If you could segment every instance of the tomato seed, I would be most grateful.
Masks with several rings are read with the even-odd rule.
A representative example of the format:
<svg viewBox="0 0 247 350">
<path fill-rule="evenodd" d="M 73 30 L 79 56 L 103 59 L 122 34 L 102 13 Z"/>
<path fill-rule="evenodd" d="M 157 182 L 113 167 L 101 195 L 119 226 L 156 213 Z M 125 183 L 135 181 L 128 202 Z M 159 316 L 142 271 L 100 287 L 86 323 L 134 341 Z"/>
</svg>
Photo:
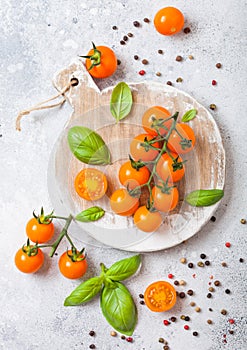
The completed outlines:
<svg viewBox="0 0 247 350">
<path fill-rule="evenodd" d="M 140 70 L 139 73 L 139 75 L 143 76 L 144 75 L 147 73 L 143 70 Z"/>
<path fill-rule="evenodd" d="M 230 242 L 226 242 L 225 245 L 228 249 L 229 248 L 231 247 L 231 243 Z"/>
<path fill-rule="evenodd" d="M 217 85 L 217 81 L 216 80 L 212 80 L 212 84 L 213 86 Z"/>
</svg>

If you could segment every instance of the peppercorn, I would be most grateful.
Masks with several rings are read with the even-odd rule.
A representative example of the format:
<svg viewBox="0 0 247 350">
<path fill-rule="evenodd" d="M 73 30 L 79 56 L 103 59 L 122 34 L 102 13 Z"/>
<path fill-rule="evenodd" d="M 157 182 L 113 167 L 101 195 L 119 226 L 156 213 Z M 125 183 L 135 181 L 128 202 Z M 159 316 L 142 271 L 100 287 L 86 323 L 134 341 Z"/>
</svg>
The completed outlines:
<svg viewBox="0 0 247 350">
<path fill-rule="evenodd" d="M 179 285 L 185 285 L 187 283 L 183 280 L 180 280 L 179 283 Z"/>
<path fill-rule="evenodd" d="M 145 19 L 143 20 L 145 23 L 149 23 L 151 21 L 147 18 L 143 18 Z"/>
<path fill-rule="evenodd" d="M 201 311 L 200 307 L 196 307 L 195 310 L 196 312 L 200 312 Z"/>
<path fill-rule="evenodd" d="M 221 63 L 217 63 L 216 66 L 216 68 L 220 69 L 222 66 L 222 64 Z"/>
<path fill-rule="evenodd" d="M 188 265 L 189 268 L 193 268 L 194 264 L 193 266 L 193 263 L 190 262 Z"/>
<path fill-rule="evenodd" d="M 194 294 L 193 290 L 189 289 L 187 292 L 188 295 L 192 296 Z"/>
<path fill-rule="evenodd" d="M 138 55 L 134 55 L 134 59 L 137 60 L 139 59 Z"/>
<path fill-rule="evenodd" d="M 169 273 L 171 274 L 168 274 L 168 278 L 171 279 L 174 277 L 173 274 Z"/>
<path fill-rule="evenodd" d="M 184 328 L 185 330 L 189 330 L 189 326 L 187 325 L 185 325 Z"/>
<path fill-rule="evenodd" d="M 165 84 L 172 86 L 172 82 L 171 81 L 167 81 L 167 83 Z"/>
<path fill-rule="evenodd" d="M 133 34 L 131 33 L 126 34 L 129 36 L 127 37 L 133 37 Z"/>
<path fill-rule="evenodd" d="M 96 346 L 93 344 L 92 344 L 88 347 L 91 349 L 96 349 Z"/>
<path fill-rule="evenodd" d="M 121 45 L 125 45 L 125 41 L 123 40 L 121 40 L 120 43 Z"/>
<path fill-rule="evenodd" d="M 210 104 L 210 108 L 211 110 L 215 110 L 216 109 L 216 105 L 215 104 Z M 213 220 L 210 220 L 213 221 Z M 212 219 L 212 218 L 211 219 Z"/>
<path fill-rule="evenodd" d="M 139 294 L 139 298 L 143 299 L 144 297 L 144 295 L 143 294 Z"/>
<path fill-rule="evenodd" d="M 121 339 L 125 340 L 127 338 L 123 335 L 122 334 Z"/>
<path fill-rule="evenodd" d="M 214 310 L 211 308 L 209 308 L 209 311 L 212 312 Z"/>
<path fill-rule="evenodd" d="M 227 263 L 226 262 L 222 262 L 221 264 L 223 267 L 227 267 Z"/>
<path fill-rule="evenodd" d="M 170 322 L 167 320 L 163 320 L 163 324 L 166 326 L 170 325 Z"/>
<path fill-rule="evenodd" d="M 163 348 L 163 350 L 169 350 L 170 349 L 169 346 L 165 345 Z"/>
<path fill-rule="evenodd" d="M 113 31 L 114 30 L 117 30 L 118 29 L 117 26 L 113 25 L 115 26 L 112 26 Z"/>
<path fill-rule="evenodd" d="M 117 60 L 117 65 L 120 65 L 121 63 L 121 62 L 118 58 Z"/>
<path fill-rule="evenodd" d="M 142 305 L 145 305 L 144 299 L 143 301 L 142 299 L 139 303 Z"/>
<path fill-rule="evenodd" d="M 186 315 L 185 317 L 185 315 L 181 315 L 180 318 L 180 319 L 185 320 Z"/>
<path fill-rule="evenodd" d="M 246 219 L 242 219 L 240 220 L 241 224 L 246 224 Z"/>
<path fill-rule="evenodd" d="M 128 342 L 132 342 L 131 343 L 133 342 L 133 338 L 131 337 L 130 337 L 126 338 L 127 343 Z"/>
<path fill-rule="evenodd" d="M 183 30 L 185 34 L 187 34 L 191 32 L 190 28 L 189 27 L 185 27 L 187 28 L 183 28 L 185 29 Z"/>
<path fill-rule="evenodd" d="M 181 263 L 184 264 L 186 263 L 186 258 L 182 257 L 180 260 Z"/>
<path fill-rule="evenodd" d="M 110 335 L 114 337 L 118 336 L 116 335 L 118 334 L 114 331 L 111 331 Z"/>
<path fill-rule="evenodd" d="M 239 258 L 239 262 L 242 263 L 244 262 L 244 259 L 243 258 Z"/>
<path fill-rule="evenodd" d="M 209 289 L 209 292 L 214 292 L 216 290 L 212 287 L 209 287 L 208 291 Z"/>
<path fill-rule="evenodd" d="M 207 298 L 211 298 L 212 296 L 211 292 L 210 294 L 209 292 L 207 295 Z"/>
<path fill-rule="evenodd" d="M 210 265 L 210 261 L 206 260 L 205 263 L 206 266 L 209 266 Z"/>
<path fill-rule="evenodd" d="M 123 40 L 126 41 L 128 41 L 128 37 L 125 35 L 124 37 L 123 35 Z"/>
<path fill-rule="evenodd" d="M 231 293 L 229 289 L 226 289 L 225 292 L 226 294 L 230 294 Z"/>
<path fill-rule="evenodd" d="M 183 80 L 181 77 L 178 77 L 176 80 L 176 82 L 180 83 L 184 81 Z"/>
<path fill-rule="evenodd" d="M 216 220 L 216 217 L 214 216 L 212 216 L 210 220 L 213 222 L 217 221 Z"/>
<path fill-rule="evenodd" d="M 173 322 L 176 322 L 176 318 L 177 317 L 173 316 L 169 319 Z"/>
<path fill-rule="evenodd" d="M 212 324 L 213 323 L 212 320 L 208 319 L 207 322 L 208 324 Z"/>
<path fill-rule="evenodd" d="M 189 316 L 185 316 L 185 320 L 184 318 L 185 321 L 190 321 L 190 317 Z"/>
<path fill-rule="evenodd" d="M 133 24 L 135 27 L 139 27 L 140 25 L 141 24 L 137 21 L 134 21 Z"/>
<path fill-rule="evenodd" d="M 165 342 L 164 338 L 159 338 L 158 342 L 159 340 L 159 343 L 164 343 Z"/>
<path fill-rule="evenodd" d="M 195 302 L 191 301 L 193 302 L 190 302 L 190 306 L 192 306 L 192 307 L 196 305 Z"/>
<path fill-rule="evenodd" d="M 160 77 L 162 75 L 161 72 L 156 72 L 156 76 Z"/>
<path fill-rule="evenodd" d="M 220 286 L 220 281 L 216 280 L 214 283 L 215 286 Z"/>
<path fill-rule="evenodd" d="M 203 253 L 201 253 L 200 256 L 201 259 L 205 259 L 206 257 L 207 256 Z"/>
<path fill-rule="evenodd" d="M 140 70 L 139 73 L 139 75 L 143 75 L 142 76 L 146 74 L 145 70 Z"/>
<path fill-rule="evenodd" d="M 216 80 L 212 80 L 212 84 L 213 86 L 217 85 L 217 81 Z"/>
<path fill-rule="evenodd" d="M 225 245 L 228 249 L 229 248 L 231 247 L 231 243 L 230 242 L 226 242 Z"/>
<path fill-rule="evenodd" d="M 192 336 L 198 336 L 198 332 L 196 331 L 195 330 L 192 334 L 194 335 Z"/>
<path fill-rule="evenodd" d="M 185 298 L 185 293 L 184 292 L 180 292 L 179 295 L 179 296 L 181 299 Z"/>
<path fill-rule="evenodd" d="M 193 55 L 189 55 L 188 57 L 191 61 L 192 60 L 194 59 Z"/>
<path fill-rule="evenodd" d="M 228 312 L 224 309 L 222 309 L 221 312 L 222 315 L 226 315 L 227 313 Z"/>
<path fill-rule="evenodd" d="M 95 333 L 92 329 L 89 333 L 90 336 L 94 336 L 95 334 Z"/>
<path fill-rule="evenodd" d="M 159 54 L 163 54 L 163 50 L 159 49 L 158 52 Z"/>
<path fill-rule="evenodd" d="M 197 264 L 197 266 L 202 267 L 204 267 L 204 263 L 201 261 L 200 260 Z"/>
<path fill-rule="evenodd" d="M 228 320 L 230 324 L 234 324 L 235 323 L 234 319 L 230 319 Z"/>
<path fill-rule="evenodd" d="M 182 56 L 178 55 L 176 58 L 176 62 L 177 61 L 179 62 L 183 60 Z"/>
<path fill-rule="evenodd" d="M 142 64 L 147 65 L 148 64 L 148 60 L 147 59 L 143 59 L 142 62 Z"/>
<path fill-rule="evenodd" d="M 174 283 L 174 285 L 179 285 L 179 281 L 175 280 Z"/>
<path fill-rule="evenodd" d="M 234 331 L 233 330 L 229 330 L 229 334 L 232 334 L 230 335 L 234 334 Z"/>
</svg>

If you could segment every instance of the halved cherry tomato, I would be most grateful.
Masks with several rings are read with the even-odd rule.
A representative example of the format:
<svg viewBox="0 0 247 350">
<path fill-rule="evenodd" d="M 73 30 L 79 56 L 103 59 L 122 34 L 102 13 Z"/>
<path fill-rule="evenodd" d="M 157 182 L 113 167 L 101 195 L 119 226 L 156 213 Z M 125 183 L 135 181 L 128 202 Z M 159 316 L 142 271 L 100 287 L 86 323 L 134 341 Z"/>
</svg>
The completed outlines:
<svg viewBox="0 0 247 350">
<path fill-rule="evenodd" d="M 172 119 L 163 122 L 163 127 L 159 127 L 156 129 L 154 128 L 154 124 L 160 121 L 168 119 L 171 115 L 169 111 L 166 109 L 160 106 L 154 106 L 145 111 L 145 112 L 142 118 L 142 125 L 145 131 L 150 134 L 155 136 L 158 135 L 158 131 L 161 135 L 165 135 L 170 127 L 172 123 Z"/>
<path fill-rule="evenodd" d="M 124 216 L 130 216 L 134 214 L 137 209 L 139 205 L 139 201 L 138 198 L 133 197 L 129 194 L 127 190 L 123 188 L 121 188 L 113 192 L 113 193 L 110 199 L 110 204 L 112 209 L 116 214 Z"/>
<path fill-rule="evenodd" d="M 170 150 L 178 154 L 183 154 L 187 153 L 193 149 L 196 140 L 194 132 L 192 128 L 187 124 L 177 123 L 176 127 L 177 131 L 173 130 L 169 138 L 169 140 L 167 145 Z"/>
<path fill-rule="evenodd" d="M 105 78 L 110 76 L 116 71 L 117 67 L 117 59 L 115 54 L 111 48 L 104 46 L 98 46 L 96 47 L 93 43 L 93 49 L 90 50 L 86 56 L 79 56 L 86 58 L 86 62 L 85 62 L 88 72 L 95 78 Z"/>
<path fill-rule="evenodd" d="M 80 278 L 86 273 L 88 266 L 87 261 L 84 254 L 80 254 L 80 252 L 73 253 L 72 250 L 70 250 L 65 252 L 60 256 L 59 263 L 59 269 L 63 276 L 70 279 L 76 279 Z"/>
<path fill-rule="evenodd" d="M 105 193 L 107 189 L 107 179 L 105 175 L 100 171 L 94 168 L 85 168 L 77 174 L 76 178 L 74 183 L 75 189 L 79 196 L 89 201 L 97 200 L 104 196 Z"/>
<path fill-rule="evenodd" d="M 172 187 L 170 188 L 166 191 L 164 191 L 160 188 L 156 186 L 154 186 L 152 190 L 152 194 L 154 199 L 154 206 L 156 209 L 166 213 L 172 211 L 177 206 L 179 198 L 179 194 L 177 189 L 176 187 Z M 160 185 L 160 183 L 157 184 Z"/>
<path fill-rule="evenodd" d="M 171 155 L 174 159 L 174 160 L 168 155 L 170 154 L 164 153 L 162 156 L 159 160 L 156 167 L 157 174 L 161 177 L 163 181 L 167 181 L 171 183 L 180 181 L 183 177 L 185 173 L 185 170 L 182 158 L 180 157 L 176 154 L 172 152 L 171 151 Z"/>
<path fill-rule="evenodd" d="M 154 312 L 163 312 L 169 310 L 175 305 L 176 301 L 176 291 L 174 287 L 168 282 L 164 281 L 158 281 L 149 285 L 146 289 L 144 293 L 144 297 L 145 303 L 150 310 Z"/>
<path fill-rule="evenodd" d="M 148 141 L 152 140 L 155 137 L 149 134 L 140 134 L 135 137 L 131 142 L 130 147 L 130 153 L 132 157 L 135 161 L 141 160 L 145 162 L 146 161 L 150 161 L 156 158 L 158 154 L 159 150 L 157 150 L 157 151 L 153 149 L 145 150 L 145 145 L 141 145 L 143 144 L 145 139 Z M 151 144 L 153 145 L 152 146 L 156 148 L 159 148 L 160 144 L 159 142 L 155 142 Z"/>
<path fill-rule="evenodd" d="M 156 14 L 154 20 L 154 25 L 156 29 L 160 34 L 167 35 L 172 35 L 178 33 L 183 28 L 184 22 L 184 17 L 181 11 L 176 8 L 172 7 L 167 7 L 159 10 Z"/>
<path fill-rule="evenodd" d="M 137 227 L 142 231 L 147 232 L 151 232 L 155 231 L 159 228 L 162 223 L 162 218 L 160 213 L 156 211 L 154 212 L 149 211 L 146 206 L 142 206 L 137 209 L 137 210 L 134 215 L 134 222 Z"/>
<path fill-rule="evenodd" d="M 33 273 L 39 270 L 43 264 L 44 260 L 44 256 L 42 251 L 38 248 L 29 256 L 27 252 L 28 250 L 33 248 L 33 246 L 24 246 L 24 247 L 18 250 L 15 256 L 15 264 L 16 266 L 21 272 L 26 273 Z"/>
<path fill-rule="evenodd" d="M 139 170 L 133 168 L 131 164 L 131 160 L 121 165 L 119 172 L 119 177 L 120 183 L 131 190 L 135 188 L 140 185 L 145 184 L 148 180 L 150 176 L 150 172 L 148 168 L 144 166 L 138 169 Z"/>
<path fill-rule="evenodd" d="M 26 233 L 30 240 L 35 243 L 44 243 L 48 241 L 53 237 L 54 233 L 54 224 L 51 222 L 46 224 L 44 223 L 39 223 L 37 218 L 33 218 L 28 221 L 28 222 L 26 226 Z"/>
</svg>

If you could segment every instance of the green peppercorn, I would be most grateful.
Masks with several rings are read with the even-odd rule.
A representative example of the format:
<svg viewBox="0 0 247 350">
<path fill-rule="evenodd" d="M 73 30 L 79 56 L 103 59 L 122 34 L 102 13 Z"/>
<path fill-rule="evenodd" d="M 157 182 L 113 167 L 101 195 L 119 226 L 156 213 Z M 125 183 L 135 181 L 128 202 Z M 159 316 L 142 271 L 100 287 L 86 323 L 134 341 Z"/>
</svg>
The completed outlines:
<svg viewBox="0 0 247 350">
<path fill-rule="evenodd" d="M 185 317 L 185 315 L 181 315 L 180 318 L 180 319 L 185 320 L 186 315 Z"/>
<path fill-rule="evenodd" d="M 240 220 L 241 224 L 246 224 L 246 219 L 242 219 Z"/>
<path fill-rule="evenodd" d="M 208 291 L 209 289 L 209 292 L 214 292 L 216 290 L 212 287 L 209 287 Z"/>
<path fill-rule="evenodd" d="M 217 108 L 215 104 L 211 103 L 213 104 L 209 104 L 211 105 L 209 106 L 211 110 L 215 110 Z"/>
<path fill-rule="evenodd" d="M 204 263 L 201 261 L 200 260 L 197 264 L 197 266 L 202 267 L 204 267 Z"/>
<path fill-rule="evenodd" d="M 165 342 L 164 338 L 159 338 L 158 342 L 159 340 L 159 343 L 164 343 Z"/>
</svg>

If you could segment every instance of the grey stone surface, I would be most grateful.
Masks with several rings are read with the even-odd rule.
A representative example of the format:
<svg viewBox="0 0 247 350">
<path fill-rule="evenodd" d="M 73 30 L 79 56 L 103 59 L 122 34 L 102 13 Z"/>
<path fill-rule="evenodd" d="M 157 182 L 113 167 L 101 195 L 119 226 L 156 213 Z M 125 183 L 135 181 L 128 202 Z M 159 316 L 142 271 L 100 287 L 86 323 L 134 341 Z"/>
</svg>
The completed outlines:
<svg viewBox="0 0 247 350">
<path fill-rule="evenodd" d="M 168 340 L 171 350 L 213 350 L 224 349 L 245 350 L 246 337 L 246 225 L 240 225 L 240 219 L 247 216 L 246 153 L 246 67 L 244 63 L 246 56 L 246 1 L 217 0 L 165 1 L 154 2 L 137 0 L 101 1 L 88 2 L 84 1 L 12 0 L 0 0 L 1 21 L 0 28 L 1 49 L 0 53 L 1 75 L 0 114 L 1 186 L 0 211 L 1 215 L 0 234 L 1 249 L 0 268 L 1 313 L 0 322 L 0 349 L 22 350 L 69 349 L 87 349 L 91 343 L 95 343 L 98 349 L 107 350 L 120 349 L 151 350 L 162 349 L 162 344 L 158 343 L 159 336 Z M 224 198 L 216 214 L 216 222 L 210 222 L 195 236 L 186 243 L 168 250 L 143 255 L 143 264 L 140 273 L 126 283 L 136 300 L 140 318 L 134 336 L 134 344 L 110 336 L 111 327 L 107 324 L 99 310 L 99 301 L 95 300 L 83 307 L 66 308 L 62 305 L 64 299 L 79 282 L 67 280 L 60 275 L 57 266 L 58 256 L 51 260 L 47 257 L 44 267 L 34 275 L 24 275 L 17 271 L 13 262 L 15 251 L 25 242 L 25 225 L 35 207 L 50 208 L 47 187 L 47 166 L 51 149 L 71 112 L 71 107 L 66 105 L 61 109 L 34 113 L 23 120 L 21 134 L 15 131 L 15 118 L 19 110 L 24 109 L 54 94 L 51 79 L 55 72 L 66 66 L 76 55 L 85 53 L 90 47 L 92 39 L 96 44 L 104 44 L 112 47 L 121 61 L 117 74 L 98 83 L 102 89 L 119 81 L 140 81 L 144 78 L 137 74 L 140 69 L 146 69 L 145 79 L 165 82 L 171 79 L 175 86 L 189 93 L 206 106 L 214 102 L 218 107 L 214 113 L 223 137 L 227 156 L 227 177 Z M 177 280 L 184 279 L 188 285 L 177 290 L 195 289 L 195 296 L 180 300 L 174 309 L 164 314 L 155 314 L 138 304 L 138 296 L 150 282 L 166 278 L 171 271 Z M 172 37 L 163 37 L 154 30 L 152 23 L 143 23 L 144 16 L 152 19 L 158 9 L 171 4 L 181 9 L 192 32 L 187 35 L 181 33 Z M 101 260 L 107 265 L 130 255 L 126 252 L 87 246 L 90 267 L 85 277 L 90 277 L 97 272 Z M 182 255 L 195 264 L 203 251 L 211 262 L 210 267 L 189 269 L 178 261 Z M 212 300 L 206 297 L 210 275 L 222 283 L 213 294 Z M 184 323 L 179 318 L 180 314 L 191 315 L 190 331 L 183 330 Z M 119 41 L 129 31 L 135 35 L 125 46 L 119 45 Z M 176 323 L 165 328 L 162 321 L 174 315 L 178 318 Z M 133 61 L 134 53 L 149 60 L 149 65 L 143 67 L 140 61 Z M 189 305 L 190 300 L 194 300 L 202 309 L 201 313 L 195 313 Z M 87 333 L 93 328 L 96 332 L 96 338 L 91 338 Z M 135 19 L 141 22 L 141 28 L 135 28 L 132 23 Z M 182 62 L 175 62 L 177 54 L 185 57 Z M 219 314 L 222 308 L 229 310 L 226 316 Z M 216 62 L 222 62 L 222 69 L 215 69 Z M 224 246 L 227 240 L 232 243 L 231 249 Z M 194 329 L 200 333 L 198 337 L 191 336 Z M 218 80 L 217 86 L 211 86 L 212 79 Z M 228 318 L 236 320 L 234 325 L 229 325 Z M 164 49 L 164 55 L 157 55 L 158 49 Z M 183 83 L 175 83 L 178 77 L 183 77 Z M 228 296 L 224 291 L 227 287 L 232 291 Z M 221 261 L 227 262 L 228 267 L 221 267 Z M 163 74 L 160 78 L 155 75 L 158 70 Z M 206 324 L 209 318 L 213 320 L 213 325 Z M 117 32 L 111 29 L 112 25 L 118 26 Z M 228 333 L 229 328 L 234 330 L 234 336 Z M 194 60 L 187 59 L 190 54 L 194 56 Z M 239 262 L 240 257 L 245 259 L 244 264 Z M 65 242 L 58 252 L 66 248 Z"/>
</svg>

